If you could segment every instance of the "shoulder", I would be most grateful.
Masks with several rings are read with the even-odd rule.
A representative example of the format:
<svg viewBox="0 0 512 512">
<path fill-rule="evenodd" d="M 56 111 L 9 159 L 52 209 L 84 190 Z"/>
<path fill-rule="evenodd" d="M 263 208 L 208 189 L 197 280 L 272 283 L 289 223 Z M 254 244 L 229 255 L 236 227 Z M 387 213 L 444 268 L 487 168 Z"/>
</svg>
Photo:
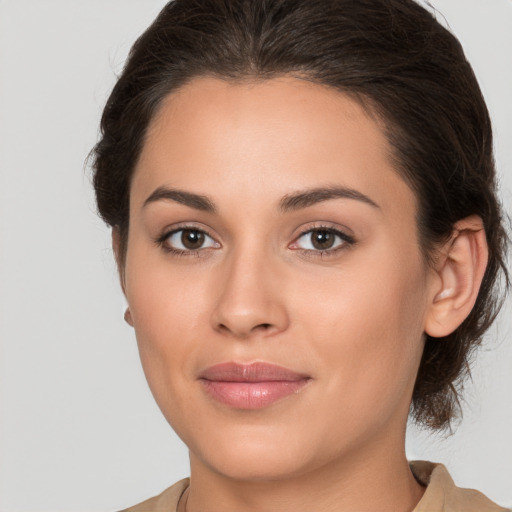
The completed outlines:
<svg viewBox="0 0 512 512">
<path fill-rule="evenodd" d="M 425 493 L 413 512 L 510 512 L 510 509 L 506 509 L 498 505 L 493 502 L 480 492 L 473 489 L 466 489 L 457 487 L 444 465 L 425 461 L 412 461 L 410 464 L 411 469 L 416 478 L 423 484 L 427 486 Z"/>
<path fill-rule="evenodd" d="M 181 480 L 165 490 L 160 494 L 143 502 L 123 510 L 119 512 L 173 512 L 176 510 L 179 500 L 183 493 L 189 485 L 189 478 Z"/>
</svg>

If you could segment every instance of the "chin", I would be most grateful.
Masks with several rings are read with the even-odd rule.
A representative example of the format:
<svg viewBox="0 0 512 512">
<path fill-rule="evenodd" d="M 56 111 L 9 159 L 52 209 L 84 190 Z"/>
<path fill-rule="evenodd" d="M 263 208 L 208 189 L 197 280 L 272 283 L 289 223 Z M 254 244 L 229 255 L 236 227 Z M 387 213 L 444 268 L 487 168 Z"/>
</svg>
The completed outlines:
<svg viewBox="0 0 512 512">
<path fill-rule="evenodd" d="M 299 460 L 299 455 L 289 454 L 286 458 L 281 451 L 274 450 L 271 454 L 269 449 L 255 450 L 242 447 L 236 452 L 231 450 L 227 453 L 213 455 L 204 461 L 212 470 L 230 479 L 242 481 L 261 481 L 259 482 L 281 480 L 302 474 L 310 469 L 304 460 Z"/>
<path fill-rule="evenodd" d="M 311 466 L 314 462 L 312 450 L 305 447 L 304 438 L 301 442 L 298 436 L 290 435 L 289 429 L 248 428 L 244 426 L 237 432 L 224 432 L 225 435 L 211 437 L 207 440 L 203 438 L 200 443 L 196 444 L 189 439 L 185 440 L 191 450 L 191 464 L 197 458 L 212 470 L 217 473 L 231 479 L 249 481 L 267 481 L 280 480 L 299 475 L 311 470 Z"/>
</svg>

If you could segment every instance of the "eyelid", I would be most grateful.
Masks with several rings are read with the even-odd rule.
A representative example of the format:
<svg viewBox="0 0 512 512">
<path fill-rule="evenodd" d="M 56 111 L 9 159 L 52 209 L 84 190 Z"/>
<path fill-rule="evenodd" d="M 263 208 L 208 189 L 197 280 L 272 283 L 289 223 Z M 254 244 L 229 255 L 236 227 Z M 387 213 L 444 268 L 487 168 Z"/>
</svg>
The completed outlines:
<svg viewBox="0 0 512 512">
<path fill-rule="evenodd" d="M 295 237 L 293 242 L 289 246 L 292 250 L 296 250 L 308 255 L 319 256 L 330 255 L 354 245 L 357 241 L 350 235 L 349 235 L 343 230 L 337 227 L 323 224 L 309 227 L 301 231 L 298 236 Z M 333 234 L 340 239 L 341 239 L 342 243 L 338 243 L 335 247 L 326 249 L 306 249 L 296 246 L 297 242 L 303 237 L 315 231 L 326 231 Z"/>
<path fill-rule="evenodd" d="M 198 226 L 193 223 L 184 223 L 174 226 L 165 228 L 159 236 L 154 239 L 154 242 L 165 251 L 180 256 L 199 256 L 206 250 L 214 248 L 220 248 L 221 244 L 217 241 L 215 237 L 211 235 L 207 229 Z M 182 231 L 188 231 L 186 230 L 200 232 L 210 239 L 214 242 L 214 246 L 202 247 L 195 249 L 182 249 L 170 246 L 167 242 L 171 236 Z"/>
<path fill-rule="evenodd" d="M 156 237 L 153 241 L 165 251 L 180 256 L 201 256 L 210 249 L 216 249 L 222 247 L 221 243 L 202 226 L 198 226 L 194 223 L 188 223 L 184 222 L 174 226 L 165 228 L 160 236 Z M 315 225 L 302 229 L 300 232 L 288 246 L 291 249 L 312 257 L 333 255 L 342 249 L 346 249 L 356 243 L 356 240 L 344 230 L 329 224 L 324 223 L 320 225 Z M 196 231 L 201 233 L 213 241 L 214 244 L 206 247 L 200 247 L 196 249 L 182 249 L 171 246 L 167 243 L 168 239 L 175 234 L 185 230 Z M 303 237 L 316 231 L 326 231 L 333 234 L 341 240 L 335 247 L 325 249 L 307 248 L 297 247 L 297 242 Z"/>
</svg>

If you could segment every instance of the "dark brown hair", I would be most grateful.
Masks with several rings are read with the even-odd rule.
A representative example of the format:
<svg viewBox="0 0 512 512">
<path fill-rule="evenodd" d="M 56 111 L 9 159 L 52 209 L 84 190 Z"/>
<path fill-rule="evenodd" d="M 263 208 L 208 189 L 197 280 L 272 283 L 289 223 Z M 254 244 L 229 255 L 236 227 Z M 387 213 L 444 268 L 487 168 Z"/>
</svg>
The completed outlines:
<svg viewBox="0 0 512 512">
<path fill-rule="evenodd" d="M 230 81 L 266 79 L 286 74 L 329 86 L 356 98 L 383 123 L 395 157 L 397 170 L 415 192 L 419 204 L 418 219 L 419 236 L 426 261 L 430 262 L 436 245 L 450 236 L 457 221 L 475 213 L 483 219 L 489 250 L 489 262 L 474 309 L 455 332 L 441 339 L 427 338 L 413 394 L 411 413 L 416 422 L 435 428 L 447 427 L 458 411 L 460 389 L 469 369 L 471 354 L 494 319 L 500 304 L 499 275 L 506 289 L 509 281 L 504 261 L 507 240 L 496 195 L 491 123 L 478 83 L 457 39 L 437 22 L 432 14 L 411 0 L 176 0 L 166 5 L 154 22 L 133 46 L 124 69 L 107 102 L 101 121 L 101 138 L 93 151 L 94 184 L 100 216 L 110 225 L 120 230 L 122 247 L 121 268 L 128 241 L 129 195 L 131 178 L 144 142 L 147 127 L 165 97 L 195 77 L 207 75 Z"/>
</svg>

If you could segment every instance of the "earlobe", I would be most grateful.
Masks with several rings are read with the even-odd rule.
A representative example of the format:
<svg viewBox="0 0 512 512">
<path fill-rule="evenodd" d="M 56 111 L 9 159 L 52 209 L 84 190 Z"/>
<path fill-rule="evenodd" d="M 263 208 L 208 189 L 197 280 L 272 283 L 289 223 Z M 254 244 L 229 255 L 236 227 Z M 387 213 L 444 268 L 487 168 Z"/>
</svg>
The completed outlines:
<svg viewBox="0 0 512 512">
<path fill-rule="evenodd" d="M 452 333 L 469 315 L 476 301 L 488 260 L 488 248 L 483 223 L 480 217 L 474 215 L 461 220 L 455 224 L 452 236 L 440 251 L 435 273 L 436 273 L 425 323 L 425 333 L 433 337 L 443 337 Z"/>
<path fill-rule="evenodd" d="M 126 323 L 132 327 L 134 327 L 133 319 L 132 318 L 130 309 L 129 308 L 126 308 L 124 315 L 124 319 Z"/>
</svg>

